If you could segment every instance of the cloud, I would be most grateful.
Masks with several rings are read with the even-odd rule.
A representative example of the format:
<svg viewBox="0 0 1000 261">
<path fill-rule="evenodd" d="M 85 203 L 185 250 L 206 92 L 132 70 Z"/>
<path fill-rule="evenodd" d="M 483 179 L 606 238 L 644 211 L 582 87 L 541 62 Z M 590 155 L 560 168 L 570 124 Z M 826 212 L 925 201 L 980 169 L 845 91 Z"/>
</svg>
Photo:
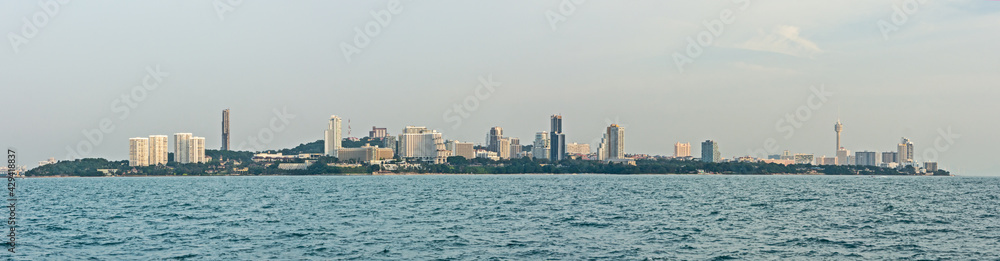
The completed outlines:
<svg viewBox="0 0 1000 261">
<path fill-rule="evenodd" d="M 774 28 L 770 34 L 758 33 L 758 36 L 753 38 L 742 44 L 737 45 L 737 48 L 759 51 L 771 52 L 806 58 L 813 58 L 825 52 L 816 45 L 816 44 L 800 36 L 798 27 L 781 25 Z"/>
<path fill-rule="evenodd" d="M 743 62 L 733 62 L 728 65 L 744 70 L 756 73 L 779 74 L 782 75 L 788 75 L 799 74 L 796 70 L 775 67 L 771 67 Z"/>
</svg>

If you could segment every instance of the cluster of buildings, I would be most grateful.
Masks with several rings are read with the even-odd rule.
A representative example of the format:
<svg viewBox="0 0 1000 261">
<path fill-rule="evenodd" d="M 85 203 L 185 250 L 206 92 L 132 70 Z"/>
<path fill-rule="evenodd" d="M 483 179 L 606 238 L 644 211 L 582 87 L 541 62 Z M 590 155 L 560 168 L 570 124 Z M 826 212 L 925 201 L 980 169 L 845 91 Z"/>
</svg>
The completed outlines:
<svg viewBox="0 0 1000 261">
<path fill-rule="evenodd" d="M 912 166 L 927 172 L 933 172 L 938 169 L 936 162 L 925 162 L 922 169 L 914 159 L 914 143 L 905 137 L 897 144 L 894 151 L 879 152 L 869 151 L 860 151 L 853 154 L 841 144 L 841 134 L 844 129 L 843 124 L 838 120 L 834 127 L 836 134 L 836 153 L 834 157 L 823 156 L 816 159 L 816 165 L 846 165 L 877 166 L 891 168 L 899 168 Z"/>
<path fill-rule="evenodd" d="M 134 167 L 145 166 L 166 165 L 168 161 L 168 136 L 164 135 L 151 135 L 147 138 L 139 137 L 129 139 L 129 165 Z M 173 161 L 180 163 L 205 163 L 207 159 L 205 155 L 205 137 L 195 137 L 190 133 L 174 133 L 174 156 Z"/>
<path fill-rule="evenodd" d="M 562 129 L 562 115 L 554 115 L 550 117 L 550 131 L 537 132 L 534 140 L 530 145 L 522 145 L 519 138 L 505 136 L 502 127 L 493 127 L 488 130 L 484 146 L 476 146 L 474 143 L 443 139 L 442 133 L 424 127 L 406 126 L 399 135 L 389 135 L 386 128 L 373 127 L 369 134 L 370 141 L 377 141 L 378 144 L 369 144 L 360 148 L 342 148 L 342 119 L 334 114 L 330 119 L 324 134 L 324 155 L 336 157 L 342 161 L 350 161 L 372 163 L 378 163 L 385 160 L 397 158 L 408 161 L 441 164 L 446 163 L 448 157 L 459 156 L 467 159 L 480 158 L 499 160 L 522 158 L 548 159 L 556 161 L 570 157 L 629 163 L 635 162 L 625 156 L 624 137 L 624 127 L 614 124 L 608 127 L 596 153 L 591 153 L 589 144 L 566 143 L 566 136 Z"/>
<path fill-rule="evenodd" d="M 129 139 L 129 165 L 134 167 L 145 166 L 166 165 L 168 161 L 168 136 L 164 135 L 151 135 L 147 138 L 139 137 Z M 173 161 L 180 163 L 205 163 L 211 158 L 205 156 L 205 137 L 196 137 L 191 133 L 174 133 L 174 156 Z M 229 150 L 230 140 L 230 110 L 226 109 L 222 111 L 222 132 L 221 139 L 222 143 L 221 150 L 225 151 Z M 39 165 L 49 164 L 54 163 L 54 159 L 50 159 L 50 162 L 40 162 Z"/>
<path fill-rule="evenodd" d="M 554 161 L 570 158 L 585 159 L 634 164 L 633 160 L 625 157 L 624 136 L 624 127 L 614 124 L 607 128 L 599 145 L 596 152 L 592 152 L 590 144 L 566 143 L 566 135 L 562 129 L 562 115 L 551 115 L 550 120 L 550 131 L 537 132 L 529 150 L 525 150 L 518 138 L 504 137 L 502 127 L 492 127 L 487 134 L 485 149 L 476 150 L 476 157 L 492 159 L 506 159 L 527 157 L 538 159 L 546 159 Z"/>
<path fill-rule="evenodd" d="M 841 145 L 841 135 L 844 129 L 843 124 L 838 120 L 834 127 L 836 135 L 836 151 L 835 156 L 828 156 L 824 155 L 818 157 L 813 154 L 793 154 L 786 149 L 781 155 L 770 155 L 765 159 L 754 158 L 749 156 L 737 157 L 731 161 L 774 163 L 788 165 L 792 164 L 837 165 L 877 166 L 889 168 L 900 168 L 912 166 L 922 172 L 934 172 L 938 170 L 938 162 L 924 162 L 923 167 L 919 166 L 914 158 L 914 143 L 905 137 L 896 146 L 895 151 L 878 152 L 868 151 L 861 151 L 853 153 Z M 702 143 L 700 160 L 706 162 L 721 162 L 730 161 L 721 157 L 718 141 L 707 140 Z M 689 143 L 675 143 L 674 148 L 674 158 L 692 160 Z"/>
<path fill-rule="evenodd" d="M 609 163 L 635 164 L 635 159 L 655 158 L 647 155 L 628 155 L 625 151 L 625 127 L 613 123 L 604 130 L 596 151 L 591 151 L 591 144 L 567 143 L 561 115 L 551 115 L 550 120 L 550 130 L 537 132 L 531 145 L 522 145 L 519 138 L 505 136 L 502 127 L 496 126 L 488 130 L 484 146 L 477 146 L 473 143 L 454 140 L 445 140 L 441 132 L 418 126 L 407 126 L 397 135 L 390 135 L 387 128 L 373 127 L 369 134 L 369 140 L 373 142 L 357 148 L 343 148 L 342 119 L 334 114 L 329 120 L 328 126 L 324 133 L 324 150 L 322 155 L 335 157 L 343 162 L 377 164 L 397 158 L 407 161 L 440 164 L 446 163 L 448 157 L 459 156 L 467 159 L 480 158 L 499 160 L 522 158 L 546 159 L 556 161 L 568 158 L 603 161 Z M 926 172 L 933 172 L 938 170 L 937 162 L 925 162 L 921 169 L 914 160 L 914 143 L 904 137 L 894 151 L 881 152 L 861 151 L 853 153 L 841 145 L 841 137 L 844 127 L 838 120 L 834 127 L 836 134 L 836 153 L 830 157 L 811 154 L 793 154 L 786 150 L 780 155 L 769 155 L 766 159 L 747 156 L 726 159 L 721 156 L 718 142 L 711 140 L 702 141 L 700 159 L 692 156 L 690 143 L 674 143 L 673 159 L 696 160 L 715 163 L 728 161 L 747 162 L 761 162 L 783 164 L 843 165 L 878 166 L 892 168 L 912 166 Z M 152 135 L 147 138 L 130 138 L 129 166 L 165 165 L 168 160 L 168 137 L 164 135 Z M 205 163 L 205 139 L 188 133 L 175 133 L 174 138 L 174 161 L 181 163 Z M 279 162 L 286 164 L 300 164 L 288 168 L 294 169 L 303 168 L 319 158 L 320 154 L 285 155 L 264 153 L 255 155 L 254 161 Z M 229 110 L 225 109 L 222 115 L 222 150 L 229 150 Z M 54 159 L 38 163 L 42 165 L 54 163 Z"/>
</svg>

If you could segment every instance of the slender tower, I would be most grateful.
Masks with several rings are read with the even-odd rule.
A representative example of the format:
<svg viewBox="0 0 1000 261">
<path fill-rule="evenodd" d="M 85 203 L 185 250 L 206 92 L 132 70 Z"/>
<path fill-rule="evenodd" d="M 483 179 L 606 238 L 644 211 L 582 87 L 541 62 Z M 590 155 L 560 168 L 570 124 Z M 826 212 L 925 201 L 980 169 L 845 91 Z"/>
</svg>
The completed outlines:
<svg viewBox="0 0 1000 261">
<path fill-rule="evenodd" d="M 230 109 L 225 109 L 222 113 L 222 142 L 221 151 L 228 151 L 230 147 L 229 115 Z"/>
<path fill-rule="evenodd" d="M 836 143 L 836 150 L 834 151 L 839 151 L 841 148 L 841 133 L 843 129 L 843 125 L 841 123 L 839 119 L 835 125 L 835 131 L 837 136 Z"/>
</svg>

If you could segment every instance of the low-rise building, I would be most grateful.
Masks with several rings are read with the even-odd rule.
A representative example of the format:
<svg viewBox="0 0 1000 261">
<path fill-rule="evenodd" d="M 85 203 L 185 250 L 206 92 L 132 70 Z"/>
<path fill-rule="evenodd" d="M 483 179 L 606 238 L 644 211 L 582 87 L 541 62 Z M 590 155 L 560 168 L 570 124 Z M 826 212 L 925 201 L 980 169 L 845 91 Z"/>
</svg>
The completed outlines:
<svg viewBox="0 0 1000 261">
<path fill-rule="evenodd" d="M 812 154 L 796 154 L 793 156 L 795 164 L 807 164 L 811 165 L 814 164 L 815 156 Z"/>
<path fill-rule="evenodd" d="M 484 150 L 477 150 L 476 153 L 476 158 L 484 158 L 496 161 L 501 159 L 500 158 L 496 152 Z"/>
<path fill-rule="evenodd" d="M 338 149 L 339 160 L 342 161 L 349 162 L 370 163 L 374 161 L 380 161 L 394 158 L 393 157 L 393 151 L 388 148 L 380 148 L 377 146 L 371 146 L 367 144 L 365 146 L 358 148 L 342 148 Z"/>
<path fill-rule="evenodd" d="M 252 159 L 255 162 L 293 162 L 305 160 L 314 160 L 319 158 L 322 154 L 304 154 L 288 155 L 284 155 L 281 153 L 260 153 L 254 155 Z"/>
</svg>

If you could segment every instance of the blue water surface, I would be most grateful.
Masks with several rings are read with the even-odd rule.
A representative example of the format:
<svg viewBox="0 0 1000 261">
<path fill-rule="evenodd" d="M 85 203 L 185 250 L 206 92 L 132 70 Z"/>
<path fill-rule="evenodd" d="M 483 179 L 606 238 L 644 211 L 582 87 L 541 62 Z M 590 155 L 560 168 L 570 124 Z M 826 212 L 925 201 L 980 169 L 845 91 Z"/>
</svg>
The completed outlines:
<svg viewBox="0 0 1000 261">
<path fill-rule="evenodd" d="M 722 176 L 644 175 L 424 175 L 420 176 L 314 176 L 111 178 L 47 178 L 18 180 L 18 227 L 16 260 L 138 260 L 161 259 L 192 260 L 598 260 L 847 259 L 1000 259 L 1000 178 L 939 177 Z"/>
</svg>

